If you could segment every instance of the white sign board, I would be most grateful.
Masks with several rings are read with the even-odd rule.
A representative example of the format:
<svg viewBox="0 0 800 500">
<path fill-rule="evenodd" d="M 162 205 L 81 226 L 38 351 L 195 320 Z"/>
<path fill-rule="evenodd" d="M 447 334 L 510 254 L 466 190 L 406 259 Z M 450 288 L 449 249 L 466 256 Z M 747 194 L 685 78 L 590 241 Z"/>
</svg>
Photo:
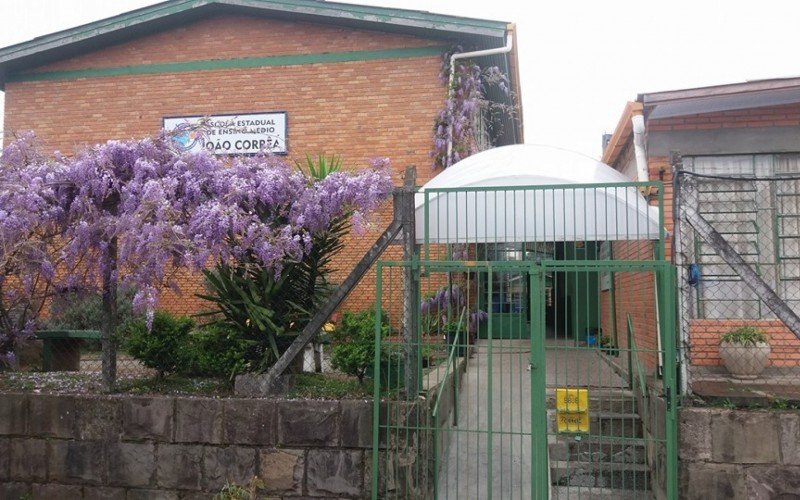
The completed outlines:
<svg viewBox="0 0 800 500">
<path fill-rule="evenodd" d="M 215 155 L 248 155 L 269 152 L 276 154 L 286 154 L 286 112 L 268 112 L 233 115 L 220 115 L 184 117 L 168 117 L 163 119 L 163 129 L 170 131 L 182 126 L 186 128 L 184 132 L 175 136 L 175 142 L 183 151 L 198 151 L 204 148 Z"/>
</svg>

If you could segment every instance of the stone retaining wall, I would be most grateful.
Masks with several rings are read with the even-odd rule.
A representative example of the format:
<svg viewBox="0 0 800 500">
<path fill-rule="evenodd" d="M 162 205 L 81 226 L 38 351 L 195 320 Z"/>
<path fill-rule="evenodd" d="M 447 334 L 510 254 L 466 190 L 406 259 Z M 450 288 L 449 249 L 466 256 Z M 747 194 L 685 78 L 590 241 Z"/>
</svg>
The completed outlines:
<svg viewBox="0 0 800 500">
<path fill-rule="evenodd" d="M 800 411 L 734 410 L 715 408 L 685 408 L 679 411 L 679 490 L 681 498 L 690 499 L 795 499 L 800 498 Z"/>
<path fill-rule="evenodd" d="M 15 500 L 26 495 L 36 499 L 68 498 L 139 499 L 211 499 L 227 482 L 245 485 L 256 475 L 264 482 L 264 497 L 361 498 L 369 495 L 372 436 L 372 403 L 368 401 L 300 401 L 253 399 L 215 399 L 211 398 L 10 394 L 0 394 L 0 498 Z"/>
</svg>

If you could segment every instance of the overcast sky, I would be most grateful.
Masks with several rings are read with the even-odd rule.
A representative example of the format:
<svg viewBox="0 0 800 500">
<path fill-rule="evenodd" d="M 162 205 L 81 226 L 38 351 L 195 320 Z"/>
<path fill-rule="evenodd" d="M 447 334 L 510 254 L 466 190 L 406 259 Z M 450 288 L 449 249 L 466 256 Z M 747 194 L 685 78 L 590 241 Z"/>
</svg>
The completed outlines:
<svg viewBox="0 0 800 500">
<path fill-rule="evenodd" d="M 747 80 L 800 75 L 800 59 L 797 55 L 800 2 L 785 0 L 740 1 L 682 0 L 604 0 L 490 0 L 352 0 L 348 3 L 426 10 L 440 13 L 509 21 L 517 24 L 526 142 L 555 145 L 599 158 L 602 133 L 613 131 L 626 100 L 634 100 L 638 93 L 738 82 Z M 8 45 L 159 2 L 141 0 L 0 0 L 0 48 Z"/>
</svg>

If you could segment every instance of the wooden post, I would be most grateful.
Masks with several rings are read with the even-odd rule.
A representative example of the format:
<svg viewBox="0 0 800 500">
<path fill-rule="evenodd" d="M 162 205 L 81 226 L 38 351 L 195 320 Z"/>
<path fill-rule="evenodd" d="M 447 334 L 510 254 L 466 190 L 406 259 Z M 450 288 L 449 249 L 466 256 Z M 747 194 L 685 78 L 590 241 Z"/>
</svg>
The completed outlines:
<svg viewBox="0 0 800 500">
<path fill-rule="evenodd" d="M 314 338 L 328 319 L 361 280 L 394 239 L 402 233 L 404 245 L 404 258 L 410 260 L 416 256 L 414 196 L 415 166 L 406 168 L 405 185 L 394 192 L 394 217 L 393 221 L 328 300 L 314 315 L 303 330 L 263 378 L 259 380 L 257 389 L 250 388 L 247 392 L 267 393 L 271 391 L 279 378 L 291 363 Z M 406 390 L 416 395 L 418 390 L 417 355 L 417 334 L 419 298 L 419 282 L 416 271 L 409 267 L 405 269 L 406 284 L 404 302 L 404 336 L 408 335 L 406 349 Z M 409 346 L 414 347 L 414 353 L 410 352 Z"/>
<path fill-rule="evenodd" d="M 403 281 L 404 285 L 403 310 L 404 366 L 404 381 L 406 396 L 410 399 L 416 398 L 420 389 L 419 382 L 420 369 L 419 358 L 420 344 L 418 324 L 420 303 L 419 292 L 419 277 L 418 268 L 419 262 L 416 242 L 415 225 L 415 192 L 416 172 L 415 167 L 411 166 L 406 169 L 403 188 L 395 195 L 394 202 L 395 220 L 399 220 L 402 225 L 403 249 Z"/>
<path fill-rule="evenodd" d="M 279 377 L 317 334 L 331 315 L 339 306 L 360 281 L 372 265 L 389 245 L 401 232 L 401 224 L 395 219 L 384 232 L 328 300 L 314 315 L 303 330 L 268 372 L 265 379 L 261 380 L 257 391 L 265 394 L 269 392 Z"/>
</svg>

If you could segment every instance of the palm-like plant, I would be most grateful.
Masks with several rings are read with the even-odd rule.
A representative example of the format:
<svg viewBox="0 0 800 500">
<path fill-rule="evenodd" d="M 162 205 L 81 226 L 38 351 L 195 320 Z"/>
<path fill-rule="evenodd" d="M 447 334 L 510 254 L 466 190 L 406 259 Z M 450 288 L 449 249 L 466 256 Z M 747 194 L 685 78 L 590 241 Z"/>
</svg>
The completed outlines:
<svg viewBox="0 0 800 500">
<path fill-rule="evenodd" d="M 273 270 L 266 267 L 253 255 L 248 254 L 234 262 L 223 264 L 204 271 L 207 293 L 197 295 L 213 304 L 213 310 L 201 314 L 233 326 L 254 346 L 248 353 L 250 370 L 263 371 L 275 362 L 293 336 L 300 332 L 323 301 L 327 299 L 334 289 L 328 278 L 333 270 L 333 258 L 344 246 L 343 240 L 351 227 L 349 212 L 331 221 L 327 228 L 312 235 L 311 248 L 301 260 L 288 262 L 277 276 Z M 310 183 L 321 180 L 341 169 L 341 161 L 336 157 L 327 158 L 320 156 L 315 160 L 308 156 L 304 166 Z"/>
</svg>

